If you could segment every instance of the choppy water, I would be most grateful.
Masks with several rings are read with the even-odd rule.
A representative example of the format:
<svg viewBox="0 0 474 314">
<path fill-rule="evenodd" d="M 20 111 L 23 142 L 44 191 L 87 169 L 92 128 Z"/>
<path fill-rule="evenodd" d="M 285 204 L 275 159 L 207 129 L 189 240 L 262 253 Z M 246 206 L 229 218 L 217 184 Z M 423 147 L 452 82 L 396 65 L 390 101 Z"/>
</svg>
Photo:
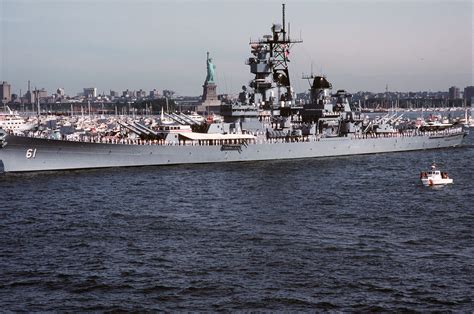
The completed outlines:
<svg viewBox="0 0 474 314">
<path fill-rule="evenodd" d="M 0 176 L 0 309 L 13 311 L 178 310 L 346 310 L 352 311 L 387 310 L 439 310 L 470 311 L 474 310 L 474 207 L 473 172 L 474 142 L 472 133 L 463 148 L 309 160 L 95 170 Z M 454 185 L 436 189 L 421 187 L 418 172 L 428 168 L 433 159 L 441 163 L 454 179 Z"/>
</svg>

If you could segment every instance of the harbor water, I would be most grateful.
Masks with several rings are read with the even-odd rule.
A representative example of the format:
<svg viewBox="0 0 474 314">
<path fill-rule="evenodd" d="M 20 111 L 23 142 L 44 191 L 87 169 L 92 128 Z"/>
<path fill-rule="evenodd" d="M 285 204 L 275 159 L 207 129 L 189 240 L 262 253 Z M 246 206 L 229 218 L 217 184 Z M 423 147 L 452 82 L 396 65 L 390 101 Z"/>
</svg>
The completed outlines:
<svg viewBox="0 0 474 314">
<path fill-rule="evenodd" d="M 330 158 L 281 161 L 89 170 L 0 175 L 0 308 L 4 311 L 139 311 L 264 310 L 405 311 L 472 311 L 474 307 L 474 198 L 473 179 L 474 136 L 473 129 L 461 148 Z M 453 185 L 437 188 L 422 187 L 418 172 L 428 170 L 433 160 L 455 180 Z"/>
</svg>

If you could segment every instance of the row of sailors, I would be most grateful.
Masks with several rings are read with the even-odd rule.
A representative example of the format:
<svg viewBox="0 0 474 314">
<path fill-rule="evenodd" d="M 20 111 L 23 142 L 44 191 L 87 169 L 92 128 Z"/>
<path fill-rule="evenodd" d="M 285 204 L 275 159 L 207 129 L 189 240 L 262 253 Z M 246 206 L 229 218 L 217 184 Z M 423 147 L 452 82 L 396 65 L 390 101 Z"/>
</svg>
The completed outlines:
<svg viewBox="0 0 474 314">
<path fill-rule="evenodd" d="M 108 144 L 115 144 L 138 145 L 151 145 L 180 146 L 184 145 L 191 146 L 205 146 L 214 145 L 237 144 L 241 144 L 248 143 L 247 140 L 242 139 L 228 140 L 181 140 L 177 141 L 155 140 L 149 140 L 135 139 L 121 138 L 123 139 L 108 137 L 109 138 L 94 137 L 82 138 L 83 142 L 99 143 Z"/>
<path fill-rule="evenodd" d="M 372 133 L 355 134 L 353 138 L 360 139 L 374 138 L 387 137 L 405 137 L 422 136 L 443 135 L 458 134 L 463 132 L 462 128 L 453 128 L 449 129 L 435 131 L 420 131 L 416 130 L 414 131 L 392 132 L 388 132 L 384 133 L 384 132 L 375 133 L 371 132 Z"/>
<path fill-rule="evenodd" d="M 162 139 L 160 140 L 148 140 L 110 137 L 99 137 L 83 136 L 81 139 L 76 136 L 63 137 L 64 140 L 96 143 L 111 144 L 144 145 L 157 145 L 176 146 L 180 145 L 199 146 L 234 144 L 255 144 L 278 143 L 300 142 L 319 141 L 325 136 L 319 135 L 310 135 L 308 136 L 292 136 L 269 138 L 265 138 L 262 136 L 258 136 L 252 140 L 234 139 L 236 140 L 190 140 L 168 141 Z M 376 133 L 354 134 L 353 139 L 362 139 L 386 137 L 400 137 L 430 135 L 454 134 L 462 132 L 462 128 L 458 128 L 454 129 L 448 129 L 440 131 L 430 131 L 426 132 L 412 131 L 381 133 Z M 47 138 L 45 135 L 29 135 L 32 137 Z M 262 135 L 259 131 L 258 135 Z"/>
</svg>

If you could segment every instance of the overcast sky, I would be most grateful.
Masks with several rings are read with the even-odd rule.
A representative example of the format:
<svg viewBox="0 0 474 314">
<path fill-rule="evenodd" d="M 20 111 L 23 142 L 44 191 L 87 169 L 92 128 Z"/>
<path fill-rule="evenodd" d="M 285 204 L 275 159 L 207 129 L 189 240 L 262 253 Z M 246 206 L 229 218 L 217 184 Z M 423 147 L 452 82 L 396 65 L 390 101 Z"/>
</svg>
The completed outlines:
<svg viewBox="0 0 474 314">
<path fill-rule="evenodd" d="M 216 78 L 219 93 L 235 93 L 252 78 L 244 62 L 249 56 L 248 42 L 270 32 L 271 24 L 281 22 L 281 1 L 196 1 L 28 0 L 0 0 L 0 79 L 10 82 L 14 93 L 26 92 L 28 79 L 39 88 L 46 88 L 50 94 L 59 87 L 65 88 L 67 94 L 74 95 L 85 87 L 97 87 L 99 91 L 134 89 L 171 89 L 182 95 L 200 95 L 206 74 L 206 51 L 210 52 L 216 66 Z M 286 20 L 291 23 L 291 35 L 295 38 L 302 36 L 303 43 L 293 46 L 290 55 L 290 75 L 297 93 L 306 90 L 309 84 L 301 78 L 302 73 L 310 74 L 312 63 L 315 74 L 324 73 L 336 89 L 378 91 L 384 91 L 386 84 L 391 91 L 446 90 L 453 84 L 462 88 L 473 83 L 473 6 L 471 1 L 294 1 L 286 0 Z"/>
</svg>

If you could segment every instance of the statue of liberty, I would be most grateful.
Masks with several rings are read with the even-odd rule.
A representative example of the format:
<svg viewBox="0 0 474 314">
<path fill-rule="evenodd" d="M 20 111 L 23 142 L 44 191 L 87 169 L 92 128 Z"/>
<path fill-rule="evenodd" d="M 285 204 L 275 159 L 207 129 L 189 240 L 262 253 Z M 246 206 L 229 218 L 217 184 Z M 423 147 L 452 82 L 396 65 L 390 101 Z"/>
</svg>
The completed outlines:
<svg viewBox="0 0 474 314">
<path fill-rule="evenodd" d="M 206 83 L 214 83 L 215 70 L 215 66 L 212 62 L 212 58 L 209 57 L 209 52 L 207 52 L 207 72 Z"/>
</svg>

